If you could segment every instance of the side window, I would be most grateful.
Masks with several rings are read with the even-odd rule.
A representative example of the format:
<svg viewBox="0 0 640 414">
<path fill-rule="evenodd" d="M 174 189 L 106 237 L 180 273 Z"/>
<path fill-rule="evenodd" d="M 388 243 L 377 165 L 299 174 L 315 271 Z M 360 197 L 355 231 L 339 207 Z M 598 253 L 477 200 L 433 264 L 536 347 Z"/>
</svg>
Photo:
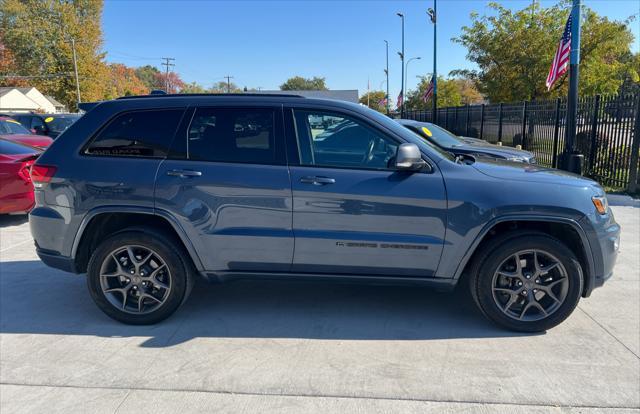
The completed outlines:
<svg viewBox="0 0 640 414">
<path fill-rule="evenodd" d="M 371 169 L 389 169 L 398 145 L 394 140 L 363 124 L 359 121 L 340 114 L 302 110 L 294 110 L 294 114 L 301 165 L 307 165 Z"/>
<path fill-rule="evenodd" d="M 143 157 L 165 157 L 184 110 L 171 110 L 149 110 L 130 112 L 119 115 L 108 124 L 89 145 L 86 150 L 86 154 L 99 155 Z"/>
<path fill-rule="evenodd" d="M 275 128 L 275 110 L 270 108 L 201 108 L 196 110 L 188 131 L 188 158 L 192 160 L 219 162 L 269 164 L 279 164 Z"/>
<path fill-rule="evenodd" d="M 33 116 L 31 120 L 31 124 L 30 128 L 33 129 L 39 128 L 44 129 L 44 124 L 42 120 L 42 119 L 37 116 Z"/>
</svg>

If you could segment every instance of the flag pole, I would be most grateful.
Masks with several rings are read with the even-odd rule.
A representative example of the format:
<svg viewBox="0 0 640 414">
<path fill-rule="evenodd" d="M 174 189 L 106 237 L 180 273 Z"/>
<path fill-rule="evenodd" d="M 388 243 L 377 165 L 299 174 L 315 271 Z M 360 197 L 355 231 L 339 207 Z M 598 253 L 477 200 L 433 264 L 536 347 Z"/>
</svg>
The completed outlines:
<svg viewBox="0 0 640 414">
<path fill-rule="evenodd" d="M 569 74 L 569 88 L 567 106 L 567 123 L 565 145 L 565 149 L 563 153 L 563 169 L 580 174 L 582 173 L 583 155 L 579 153 L 575 145 L 576 133 L 578 93 L 579 72 L 580 50 L 581 0 L 573 0 L 573 4 L 571 14 L 572 19 L 571 32 L 571 44 Z"/>
<path fill-rule="evenodd" d="M 437 0 L 434 0 L 433 17 L 432 19 L 434 28 L 434 32 L 433 57 L 434 61 L 433 70 L 433 86 L 432 109 L 432 122 L 435 123 L 437 122 L 437 62 L 437 44 L 436 40 L 437 34 Z"/>
</svg>

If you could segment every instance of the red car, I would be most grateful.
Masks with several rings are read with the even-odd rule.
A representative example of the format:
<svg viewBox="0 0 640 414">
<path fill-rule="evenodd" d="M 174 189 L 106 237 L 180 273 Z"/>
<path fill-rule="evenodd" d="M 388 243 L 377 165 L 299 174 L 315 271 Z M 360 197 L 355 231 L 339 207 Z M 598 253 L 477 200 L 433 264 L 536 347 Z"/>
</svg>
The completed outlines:
<svg viewBox="0 0 640 414">
<path fill-rule="evenodd" d="M 3 139 L 0 139 L 0 214 L 17 213 L 26 213 L 30 211 L 34 204 L 34 189 L 30 175 L 30 169 L 33 164 L 42 151 L 36 148 L 27 146 Z"/>
<path fill-rule="evenodd" d="M 34 135 L 17 121 L 10 117 L 0 116 L 0 138 L 3 138 L 15 142 L 38 148 L 43 150 L 47 148 L 53 141 L 49 136 Z"/>
</svg>

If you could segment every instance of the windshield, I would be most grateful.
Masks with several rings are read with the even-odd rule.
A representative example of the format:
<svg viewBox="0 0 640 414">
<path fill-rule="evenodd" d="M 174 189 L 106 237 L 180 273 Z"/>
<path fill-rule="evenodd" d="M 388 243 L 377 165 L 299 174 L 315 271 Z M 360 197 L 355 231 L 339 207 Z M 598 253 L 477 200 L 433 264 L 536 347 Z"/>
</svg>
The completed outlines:
<svg viewBox="0 0 640 414">
<path fill-rule="evenodd" d="M 53 118 L 49 121 L 46 121 L 50 118 L 46 118 L 45 121 L 50 129 L 55 132 L 63 132 L 77 120 L 81 116 L 71 115 L 70 116 L 58 117 L 50 117 Z"/>
<path fill-rule="evenodd" d="M 428 141 L 432 141 L 436 144 L 442 147 L 447 148 L 457 147 L 462 145 L 462 143 L 457 136 L 445 129 L 431 123 L 421 123 L 410 128 L 416 132 L 423 138 Z"/>
<path fill-rule="evenodd" d="M 361 109 L 367 111 L 368 116 L 373 118 L 384 126 L 400 135 L 409 142 L 417 145 L 421 149 L 428 153 L 432 153 L 435 152 L 442 157 L 452 161 L 456 159 L 454 155 L 423 139 L 414 132 L 409 130 L 390 118 L 374 110 L 364 107 Z"/>
<path fill-rule="evenodd" d="M 12 119 L 0 119 L 0 135 L 9 135 L 22 134 L 31 135 L 31 132 L 21 125 L 19 122 Z"/>
</svg>

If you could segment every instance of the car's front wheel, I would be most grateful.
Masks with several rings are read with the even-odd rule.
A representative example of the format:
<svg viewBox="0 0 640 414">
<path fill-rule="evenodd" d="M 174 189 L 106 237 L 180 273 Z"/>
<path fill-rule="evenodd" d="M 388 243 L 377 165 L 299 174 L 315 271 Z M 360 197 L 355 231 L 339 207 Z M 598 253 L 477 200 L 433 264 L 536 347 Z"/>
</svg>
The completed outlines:
<svg viewBox="0 0 640 414">
<path fill-rule="evenodd" d="M 527 332 L 537 332 L 552 328 L 566 319 L 573 311 L 577 305 L 581 295 L 583 283 L 580 264 L 573 252 L 566 246 L 554 238 L 540 233 L 526 234 L 522 233 L 500 237 L 487 245 L 480 256 L 485 258 L 477 260 L 471 274 L 470 285 L 472 296 L 483 314 L 496 323 L 513 330 Z"/>
<path fill-rule="evenodd" d="M 189 293 L 190 281 L 189 269 L 183 255 L 169 239 L 157 234 L 151 235 L 141 231 L 125 231 L 114 235 L 102 242 L 94 252 L 88 265 L 87 282 L 92 297 L 99 308 L 113 319 L 129 324 L 150 324 L 158 322 L 168 317 L 176 311 Z"/>
</svg>

